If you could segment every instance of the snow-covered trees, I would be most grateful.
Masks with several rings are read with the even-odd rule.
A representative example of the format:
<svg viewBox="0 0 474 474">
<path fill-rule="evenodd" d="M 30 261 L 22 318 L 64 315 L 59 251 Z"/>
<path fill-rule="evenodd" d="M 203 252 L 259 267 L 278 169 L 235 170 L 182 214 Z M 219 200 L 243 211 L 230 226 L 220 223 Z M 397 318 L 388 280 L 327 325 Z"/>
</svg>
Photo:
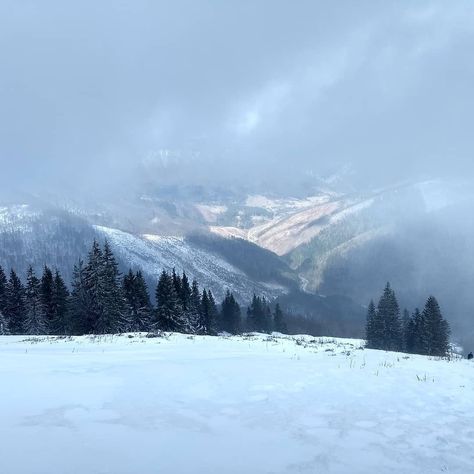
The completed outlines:
<svg viewBox="0 0 474 474">
<path fill-rule="evenodd" d="M 388 283 L 376 310 L 373 301 L 370 302 L 367 315 L 366 336 L 368 348 L 396 351 L 402 350 L 408 352 L 429 355 L 444 356 L 448 351 L 450 330 L 447 321 L 443 318 L 437 300 L 432 296 L 428 298 L 423 313 L 416 309 L 412 317 L 406 309 L 402 318 L 400 318 L 398 303 L 394 292 Z"/>
<path fill-rule="evenodd" d="M 45 334 L 47 327 L 44 310 L 42 305 L 40 280 L 36 276 L 32 267 L 30 267 L 27 274 L 27 280 L 25 294 L 25 302 L 26 312 L 23 329 L 26 334 L 33 335 L 38 335 Z"/>
<path fill-rule="evenodd" d="M 251 304 L 247 311 L 247 319 L 249 328 L 254 331 L 261 332 L 270 332 L 272 324 L 271 314 L 271 310 L 267 301 L 265 297 L 260 297 L 254 294 Z"/>
<path fill-rule="evenodd" d="M 236 335 L 244 330 L 268 332 L 274 329 L 280 332 L 286 332 L 285 315 L 278 304 L 272 312 L 269 302 L 263 297 L 254 296 L 248 311 L 248 325 L 242 320 L 240 307 L 233 294 L 228 290 L 219 308 L 210 289 L 200 289 L 197 280 L 190 281 L 186 273 L 178 274 L 174 269 L 170 272 L 165 270 L 161 273 L 155 292 L 156 305 L 153 306 L 145 279 L 141 272 L 130 270 L 122 277 L 111 247 L 107 242 L 102 246 L 94 240 L 85 263 L 81 259 L 74 267 L 70 293 L 59 272 L 44 265 L 42 276 L 38 279 L 33 268 L 29 267 L 25 287 L 16 273 L 12 269 L 9 280 L 0 266 L 0 333 L 41 335 L 46 334 L 56 335 L 69 334 L 98 334 L 128 331 L 173 331 L 191 334 L 216 335 L 222 330 Z"/>
<path fill-rule="evenodd" d="M 5 312 L 4 315 L 6 317 L 10 332 L 13 334 L 22 334 L 24 331 L 24 322 L 26 314 L 25 301 L 25 289 L 20 279 L 12 268 L 6 290 Z"/>
<path fill-rule="evenodd" d="M 231 334 L 239 334 L 241 331 L 241 310 L 239 305 L 235 299 L 233 294 L 228 290 L 223 301 L 221 306 L 221 310 L 220 321 L 222 330 Z"/>
</svg>

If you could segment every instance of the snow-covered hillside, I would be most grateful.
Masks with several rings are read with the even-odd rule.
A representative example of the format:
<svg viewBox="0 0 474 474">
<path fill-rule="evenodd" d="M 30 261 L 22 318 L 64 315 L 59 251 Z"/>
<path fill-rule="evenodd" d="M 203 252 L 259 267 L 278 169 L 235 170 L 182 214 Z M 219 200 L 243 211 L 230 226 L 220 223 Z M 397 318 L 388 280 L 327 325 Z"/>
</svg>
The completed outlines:
<svg viewBox="0 0 474 474">
<path fill-rule="evenodd" d="M 272 297 L 285 292 L 286 288 L 277 284 L 270 284 L 253 280 L 242 271 L 229 263 L 215 253 L 200 248 L 192 242 L 182 237 L 174 236 L 144 235 L 140 236 L 105 227 L 96 226 L 96 230 L 103 236 L 109 240 L 121 262 L 129 266 L 141 269 L 147 275 L 157 280 L 163 269 L 170 270 L 174 268 L 179 272 L 185 270 L 190 278 L 196 278 L 202 286 L 211 289 L 219 300 L 223 298 L 227 288 L 244 301 L 249 301 L 254 293 L 261 294 Z"/>
<path fill-rule="evenodd" d="M 40 273 L 45 264 L 60 270 L 67 282 L 71 280 L 73 267 L 79 258 L 85 259 L 94 238 L 101 240 L 108 239 L 119 260 L 122 270 L 126 271 L 131 266 L 135 269 L 141 269 L 149 282 L 154 286 L 163 269 L 170 270 L 175 267 L 178 272 L 186 271 L 190 278 L 196 278 L 201 286 L 211 290 L 219 300 L 223 298 L 227 289 L 231 290 L 241 302 L 246 302 L 250 300 L 254 292 L 272 298 L 286 292 L 288 288 L 270 278 L 263 281 L 248 275 L 238 266 L 239 262 L 235 258 L 232 264 L 216 251 L 209 247 L 201 248 L 196 240 L 193 241 L 182 236 L 171 236 L 131 233 L 107 226 L 93 225 L 87 216 L 81 216 L 71 212 L 52 208 L 46 210 L 26 204 L 0 207 L 0 265 L 9 270 L 12 266 L 23 278 L 30 264 Z"/>
<path fill-rule="evenodd" d="M 136 335 L 93 337 L 25 339 L 21 337 L 0 337 L 0 437 L 1 443 L 0 472 L 11 474 L 133 474 L 177 473 L 181 474 L 326 473 L 469 473 L 474 465 L 474 414 L 472 408 L 472 393 L 474 389 L 474 365 L 465 360 L 449 361 L 362 349 L 362 341 L 303 337 L 191 337 L 174 334 L 164 338 L 147 338 Z"/>
</svg>

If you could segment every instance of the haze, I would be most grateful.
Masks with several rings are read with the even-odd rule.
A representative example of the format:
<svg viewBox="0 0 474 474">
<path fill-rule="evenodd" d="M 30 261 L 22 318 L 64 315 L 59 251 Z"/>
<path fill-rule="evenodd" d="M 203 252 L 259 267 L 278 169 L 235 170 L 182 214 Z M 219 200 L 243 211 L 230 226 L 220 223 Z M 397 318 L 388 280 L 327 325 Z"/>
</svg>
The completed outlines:
<svg viewBox="0 0 474 474">
<path fill-rule="evenodd" d="M 2 184 L 27 189 L 61 185 L 82 187 L 126 182 L 131 172 L 146 163 L 160 178 L 175 182 L 252 181 L 283 182 L 344 172 L 357 184 L 370 185 L 414 178 L 472 176 L 474 73 L 472 54 L 474 47 L 474 5 L 470 2 L 395 2 L 243 1 L 235 2 L 201 1 L 67 2 L 2 1 L 0 5 L 0 152 Z"/>
</svg>

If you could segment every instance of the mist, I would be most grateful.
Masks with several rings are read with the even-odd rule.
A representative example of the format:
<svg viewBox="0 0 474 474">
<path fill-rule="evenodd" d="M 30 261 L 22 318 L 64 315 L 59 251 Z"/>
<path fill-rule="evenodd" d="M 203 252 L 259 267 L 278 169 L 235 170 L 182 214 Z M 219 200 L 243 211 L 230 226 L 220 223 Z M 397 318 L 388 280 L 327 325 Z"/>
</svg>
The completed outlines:
<svg viewBox="0 0 474 474">
<path fill-rule="evenodd" d="M 472 177 L 473 66 L 472 61 L 474 7 L 471 2 L 328 2 L 303 1 L 243 2 L 190 1 L 82 2 L 67 6 L 61 1 L 21 2 L 6 0 L 0 4 L 0 152 L 2 185 L 27 190 L 60 187 L 77 193 L 122 185 L 140 176 L 168 183 L 252 182 L 266 187 L 338 174 L 344 168 L 346 180 L 359 187 L 389 184 L 398 180 L 443 177 Z"/>
</svg>

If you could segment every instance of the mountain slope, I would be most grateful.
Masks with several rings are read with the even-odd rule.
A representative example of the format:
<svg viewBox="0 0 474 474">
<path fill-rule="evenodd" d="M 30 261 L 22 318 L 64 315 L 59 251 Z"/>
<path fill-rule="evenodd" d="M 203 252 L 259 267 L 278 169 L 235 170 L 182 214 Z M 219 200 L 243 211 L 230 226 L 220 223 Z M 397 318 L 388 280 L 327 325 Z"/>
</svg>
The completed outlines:
<svg viewBox="0 0 474 474">
<path fill-rule="evenodd" d="M 0 359 L 2 363 L 0 418 L 1 461 L 2 472 L 10 474 L 137 473 L 143 474 L 170 473 L 190 474 L 295 473 L 394 473 L 413 474 L 446 472 L 459 474 L 472 472 L 472 458 L 474 369 L 468 360 L 437 360 L 427 357 L 363 349 L 361 340 L 256 335 L 252 337 L 213 337 L 172 334 L 160 339 L 131 334 L 122 336 L 47 338 L 0 337 Z M 19 446 L 29 456 L 18 456 Z"/>
</svg>

